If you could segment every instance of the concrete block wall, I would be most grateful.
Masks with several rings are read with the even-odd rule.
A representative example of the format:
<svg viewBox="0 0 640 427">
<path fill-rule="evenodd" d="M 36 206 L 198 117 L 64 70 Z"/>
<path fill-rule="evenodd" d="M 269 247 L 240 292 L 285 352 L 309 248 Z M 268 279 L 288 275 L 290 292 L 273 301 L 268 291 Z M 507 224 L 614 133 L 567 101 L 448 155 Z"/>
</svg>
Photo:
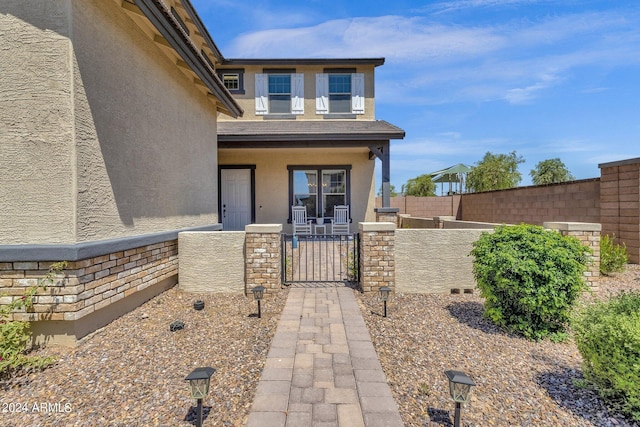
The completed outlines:
<svg viewBox="0 0 640 427">
<path fill-rule="evenodd" d="M 186 292 L 241 293 L 245 292 L 245 259 L 244 255 L 245 239 L 245 231 L 203 231 L 201 232 L 181 232 L 178 236 L 179 256 L 179 289 Z"/>
<path fill-rule="evenodd" d="M 427 218 L 438 216 L 454 216 L 458 218 L 461 213 L 460 209 L 461 205 L 461 195 L 455 195 L 451 196 L 431 197 L 402 196 L 390 197 L 390 207 L 397 208 L 400 214 L 407 213 L 414 217 Z M 381 206 L 381 198 L 376 198 L 376 206 Z"/>
<path fill-rule="evenodd" d="M 608 163 L 599 165 L 601 172 L 601 192 L 600 197 L 602 234 L 609 235 L 615 234 L 617 240 L 625 243 L 629 257 L 629 262 L 640 263 L 640 158 L 623 161 Z"/>
<path fill-rule="evenodd" d="M 396 288 L 398 292 L 415 293 L 449 293 L 453 290 L 472 290 L 477 286 L 473 274 L 473 257 L 467 255 L 472 251 L 472 243 L 478 239 L 482 232 L 492 232 L 492 229 L 457 230 L 439 229 L 397 229 L 396 234 Z"/>
<path fill-rule="evenodd" d="M 568 221 L 592 223 L 600 223 L 600 180 L 596 178 L 551 185 L 522 187 L 505 190 L 466 194 L 462 194 L 462 214 L 460 219 L 467 221 L 514 224 L 525 223 L 537 225 L 541 225 L 546 221 Z"/>
</svg>

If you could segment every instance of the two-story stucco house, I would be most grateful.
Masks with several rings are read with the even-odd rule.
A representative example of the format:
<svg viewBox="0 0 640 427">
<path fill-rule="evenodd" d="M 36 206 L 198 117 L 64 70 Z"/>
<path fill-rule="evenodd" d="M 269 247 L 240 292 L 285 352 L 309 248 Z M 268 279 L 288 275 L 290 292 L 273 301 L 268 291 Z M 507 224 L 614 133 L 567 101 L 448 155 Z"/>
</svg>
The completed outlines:
<svg viewBox="0 0 640 427">
<path fill-rule="evenodd" d="M 64 277 L 37 297 L 32 311 L 13 314 L 13 319 L 33 321 L 38 340 L 71 343 L 178 282 L 178 233 L 187 230 L 241 229 L 248 223 L 288 223 L 291 205 L 304 193 L 311 215 L 330 217 L 333 204 L 349 204 L 353 223 L 373 218 L 375 156 L 382 159 L 383 181 L 389 181 L 389 139 L 402 138 L 404 131 L 374 118 L 374 70 L 383 59 L 307 60 L 225 60 L 189 0 L 4 0 L 0 5 L 0 305 L 18 296 L 45 274 L 51 262 L 69 261 Z"/>
<path fill-rule="evenodd" d="M 246 223 L 290 223 L 291 205 L 305 204 L 309 218 L 332 218 L 334 205 L 349 205 L 352 223 L 374 220 L 374 169 L 376 157 L 382 161 L 383 181 L 388 181 L 390 140 L 404 138 L 404 131 L 384 121 L 375 119 L 374 84 L 374 68 L 383 64 L 383 58 L 368 59 L 224 59 L 215 68 L 221 79 L 245 112 L 241 119 L 220 116 L 218 127 L 218 145 L 220 176 L 220 217 L 225 229 L 243 229 Z"/>
</svg>

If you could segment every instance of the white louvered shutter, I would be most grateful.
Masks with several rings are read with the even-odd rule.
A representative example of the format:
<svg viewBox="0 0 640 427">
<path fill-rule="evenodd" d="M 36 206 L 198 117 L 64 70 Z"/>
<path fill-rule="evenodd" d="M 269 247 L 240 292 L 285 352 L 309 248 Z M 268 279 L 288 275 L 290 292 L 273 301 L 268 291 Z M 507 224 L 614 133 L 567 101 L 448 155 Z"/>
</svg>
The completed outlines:
<svg viewBox="0 0 640 427">
<path fill-rule="evenodd" d="M 263 115 L 268 114 L 268 74 L 255 74 L 255 101 L 256 115 Z"/>
<path fill-rule="evenodd" d="M 365 110 L 364 83 L 364 73 L 352 73 L 352 113 L 357 114 L 364 114 Z"/>
<path fill-rule="evenodd" d="M 328 74 L 318 73 L 320 74 L 316 74 L 316 114 L 329 114 L 328 81 Z"/>
<path fill-rule="evenodd" d="M 292 114 L 304 114 L 304 74 L 296 73 L 291 75 L 291 79 L 292 83 L 291 88 L 291 110 Z"/>
</svg>

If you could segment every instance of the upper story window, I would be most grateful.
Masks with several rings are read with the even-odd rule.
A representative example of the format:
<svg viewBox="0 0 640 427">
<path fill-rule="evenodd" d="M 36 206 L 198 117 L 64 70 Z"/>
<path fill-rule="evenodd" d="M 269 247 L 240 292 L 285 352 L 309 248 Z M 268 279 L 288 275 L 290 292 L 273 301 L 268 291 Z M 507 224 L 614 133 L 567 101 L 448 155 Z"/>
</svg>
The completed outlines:
<svg viewBox="0 0 640 427">
<path fill-rule="evenodd" d="M 329 101 L 329 111 L 332 113 L 351 113 L 351 74 L 329 74 L 328 79 L 329 89 L 328 93 Z"/>
<path fill-rule="evenodd" d="M 268 75 L 268 90 L 269 112 L 273 114 L 287 114 L 291 113 L 291 74 L 274 74 L 272 75 Z"/>
<path fill-rule="evenodd" d="M 303 74 L 292 72 L 270 72 L 257 74 L 255 82 L 256 86 L 256 114 L 261 115 L 274 114 L 278 115 L 287 114 L 304 114 L 304 78 Z"/>
<path fill-rule="evenodd" d="M 224 85 L 232 94 L 245 94 L 244 85 L 244 70 L 240 69 L 224 69 L 222 70 L 218 69 L 218 74 Z"/>
<path fill-rule="evenodd" d="M 329 72 L 320 74 L 316 74 L 316 114 L 342 114 L 346 113 L 357 114 L 364 114 L 365 105 L 364 100 L 364 73 Z"/>
</svg>

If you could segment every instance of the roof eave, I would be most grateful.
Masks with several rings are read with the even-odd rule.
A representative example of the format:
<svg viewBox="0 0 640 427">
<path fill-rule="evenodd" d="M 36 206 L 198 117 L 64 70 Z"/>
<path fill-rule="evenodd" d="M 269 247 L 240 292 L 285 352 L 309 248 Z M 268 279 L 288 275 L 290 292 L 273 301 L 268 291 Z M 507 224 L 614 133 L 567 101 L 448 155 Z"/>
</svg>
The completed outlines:
<svg viewBox="0 0 640 427">
<path fill-rule="evenodd" d="M 218 110 L 234 118 L 241 117 L 245 113 L 240 106 L 223 84 L 209 64 L 201 55 L 190 41 L 189 37 L 185 34 L 178 23 L 172 17 L 170 11 L 166 10 L 164 3 L 160 0 L 135 0 L 135 3 L 149 21 L 166 40 L 169 44 L 204 84 L 211 93 L 217 100 L 219 104 Z M 198 26 L 204 28 L 204 26 L 197 15 L 194 15 Z"/>
<path fill-rule="evenodd" d="M 221 65 L 226 66 L 257 65 L 279 65 L 283 66 L 306 65 L 372 65 L 376 67 L 384 64 L 386 58 L 269 58 L 229 58 L 223 60 Z"/>
</svg>

